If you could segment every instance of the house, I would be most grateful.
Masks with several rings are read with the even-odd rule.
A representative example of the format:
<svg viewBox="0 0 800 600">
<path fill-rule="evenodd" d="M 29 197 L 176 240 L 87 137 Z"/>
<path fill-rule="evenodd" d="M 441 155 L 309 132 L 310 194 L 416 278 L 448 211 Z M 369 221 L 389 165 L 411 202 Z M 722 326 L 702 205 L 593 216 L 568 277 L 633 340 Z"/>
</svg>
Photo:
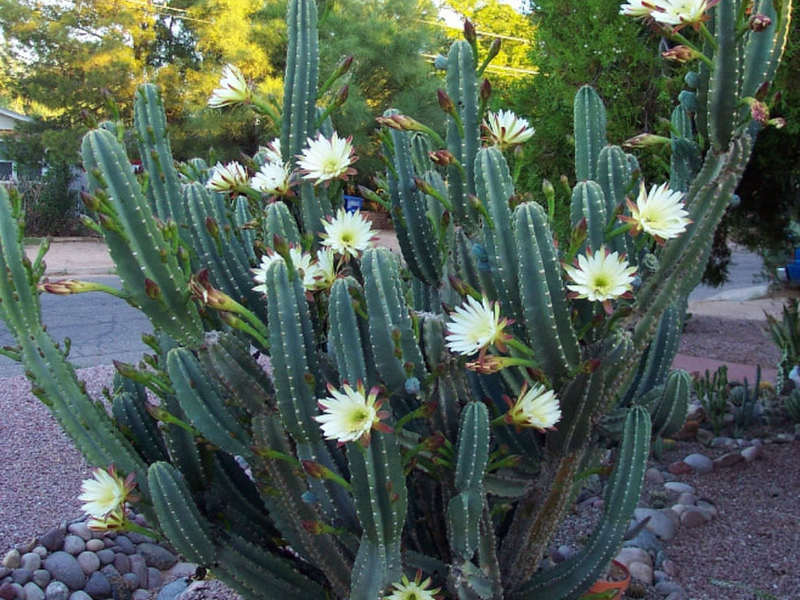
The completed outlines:
<svg viewBox="0 0 800 600">
<path fill-rule="evenodd" d="M 16 179 L 16 171 L 14 163 L 5 156 L 3 139 L 5 136 L 12 135 L 18 122 L 29 122 L 33 120 L 26 116 L 4 108 L 0 108 L 0 181 L 11 181 Z"/>
</svg>

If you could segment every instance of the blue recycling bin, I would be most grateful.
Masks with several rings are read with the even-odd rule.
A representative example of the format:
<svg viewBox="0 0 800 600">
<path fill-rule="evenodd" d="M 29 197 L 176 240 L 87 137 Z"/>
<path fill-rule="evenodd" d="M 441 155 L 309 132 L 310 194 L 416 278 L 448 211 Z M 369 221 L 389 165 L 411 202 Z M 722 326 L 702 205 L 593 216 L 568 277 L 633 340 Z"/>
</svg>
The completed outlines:
<svg viewBox="0 0 800 600">
<path fill-rule="evenodd" d="M 358 196 L 344 195 L 345 209 L 348 212 L 352 213 L 361 210 L 363 205 L 363 198 Z"/>
</svg>

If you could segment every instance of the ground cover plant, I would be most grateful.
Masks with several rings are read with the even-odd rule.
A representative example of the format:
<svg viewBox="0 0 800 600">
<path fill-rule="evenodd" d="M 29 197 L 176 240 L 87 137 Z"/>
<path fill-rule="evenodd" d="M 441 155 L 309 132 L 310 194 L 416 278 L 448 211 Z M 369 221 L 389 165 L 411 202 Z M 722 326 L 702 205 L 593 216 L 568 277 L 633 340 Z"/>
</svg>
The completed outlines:
<svg viewBox="0 0 800 600">
<path fill-rule="evenodd" d="M 105 237 L 123 288 L 118 291 L 88 281 L 41 282 L 46 244 L 34 262 L 22 258 L 19 197 L 0 190 L 0 312 L 18 344 L 1 352 L 24 363 L 34 390 L 97 470 L 82 497 L 95 529 L 131 529 L 124 502 L 129 501 L 181 553 L 250 598 L 489 598 L 577 598 L 608 568 L 638 501 L 651 439 L 677 430 L 685 415 L 689 375 L 668 371 L 683 318 L 685 298 L 701 276 L 714 234 L 749 157 L 753 136 L 770 121 L 757 94 L 774 74 L 789 26 L 790 2 L 626 2 L 620 10 L 657 27 L 678 43 L 669 56 L 693 62 L 694 70 L 672 115 L 670 182 L 642 182 L 635 157 L 606 141 L 603 101 L 589 86 L 578 90 L 574 104 L 576 152 L 570 239 L 553 239 L 551 207 L 519 200 L 504 154 L 530 137 L 529 125 L 509 112 L 487 113 L 489 86 L 480 80 L 490 56 L 479 56 L 473 27 L 449 50 L 446 81 L 437 99 L 449 122 L 444 136 L 409 116 L 389 110 L 379 119 L 386 169 L 373 198 L 389 203 L 404 261 L 371 244 L 372 231 L 362 216 L 342 210 L 342 181 L 353 175 L 355 156 L 350 141 L 335 134 L 330 117 L 338 103 L 316 104 L 347 69 L 345 63 L 319 85 L 315 2 L 292 0 L 288 14 L 289 43 L 280 137 L 245 163 L 209 166 L 199 159 L 174 167 L 157 88 L 145 84 L 136 92 L 134 127 L 146 176 L 137 180 L 125 154 L 123 123 L 106 123 L 83 138 L 82 157 L 93 190 L 84 199 L 94 219 L 86 222 Z M 68 360 L 68 344 L 57 345 L 41 326 L 38 293 L 101 292 L 116 293 L 148 315 L 156 334 L 145 339 L 153 351 L 138 365 L 118 364 L 111 411 L 87 395 Z M 582 476 L 597 465 L 598 451 L 618 439 L 600 523 L 582 550 L 551 569 L 537 568 Z M 266 110 L 235 67 L 228 67 L 211 101 L 218 107 L 241 103 Z"/>
</svg>

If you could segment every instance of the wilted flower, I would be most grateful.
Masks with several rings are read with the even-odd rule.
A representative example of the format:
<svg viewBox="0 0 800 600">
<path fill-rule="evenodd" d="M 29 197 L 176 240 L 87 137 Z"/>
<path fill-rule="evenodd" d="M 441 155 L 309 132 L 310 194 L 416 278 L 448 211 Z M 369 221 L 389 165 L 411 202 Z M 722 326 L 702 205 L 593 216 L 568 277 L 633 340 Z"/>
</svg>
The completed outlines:
<svg viewBox="0 0 800 600">
<path fill-rule="evenodd" d="M 677 45 L 661 53 L 662 57 L 668 60 L 672 60 L 679 63 L 685 63 L 700 57 L 699 53 L 687 46 L 683 45 Z"/>
<path fill-rule="evenodd" d="M 649 17 L 654 9 L 654 7 L 651 3 L 644 0 L 631 0 L 621 5 L 619 13 L 620 14 L 636 18 Z"/>
<path fill-rule="evenodd" d="M 81 485 L 82 494 L 77 498 L 85 504 L 81 508 L 89 515 L 101 520 L 111 513 L 123 507 L 135 486 L 133 473 L 123 480 L 116 472 L 115 468 L 111 466 L 106 470 L 99 468 L 94 469 L 92 474 L 93 478 L 84 480 Z"/>
<path fill-rule="evenodd" d="M 697 24 L 703 21 L 707 20 L 706 12 L 720 0 L 649 0 L 655 5 L 656 9 L 651 14 L 655 21 L 667 25 L 678 27 L 692 24 Z"/>
<path fill-rule="evenodd" d="M 440 588 L 428 589 L 431 584 L 431 577 L 422 581 L 422 573 L 418 570 L 414 581 L 410 581 L 405 575 L 401 576 L 401 581 L 392 584 L 394 588 L 391 595 L 386 597 L 386 600 L 435 600 L 436 594 L 440 592 Z"/>
<path fill-rule="evenodd" d="M 615 252 L 610 253 L 602 247 L 590 256 L 578 255 L 576 267 L 565 265 L 565 270 L 574 283 L 566 286 L 574 293 L 576 298 L 583 298 L 593 301 L 605 302 L 622 296 L 632 289 L 633 275 L 637 271 Z"/>
<path fill-rule="evenodd" d="M 359 211 L 350 213 L 341 208 L 337 212 L 336 217 L 324 222 L 324 229 L 322 245 L 329 248 L 338 254 L 356 257 L 370 246 L 373 238 L 370 222 L 363 217 Z"/>
<path fill-rule="evenodd" d="M 683 194 L 669 189 L 667 183 L 657 186 L 652 186 L 648 195 L 644 182 L 642 182 L 636 204 L 628 200 L 628 206 L 631 213 L 631 217 L 620 217 L 622 220 L 633 223 L 633 234 L 643 231 L 655 237 L 660 244 L 665 240 L 676 237 L 685 230 L 690 221 L 683 205 Z"/>
<path fill-rule="evenodd" d="M 750 17 L 749 22 L 749 26 L 752 31 L 756 32 L 760 32 L 766 29 L 771 25 L 772 21 L 769 17 L 763 14 L 755 14 Z"/>
<path fill-rule="evenodd" d="M 270 194 L 283 195 L 288 193 L 290 188 L 290 170 L 289 165 L 279 162 L 266 162 L 253 177 L 250 183 L 251 187 L 266 194 Z"/>
<path fill-rule="evenodd" d="M 321 426 L 325 439 L 334 440 L 342 443 L 360 440 L 364 445 L 368 445 L 372 428 L 385 431 L 390 428 L 380 423 L 381 419 L 387 417 L 387 413 L 379 410 L 382 403 L 378 398 L 378 388 L 374 387 L 366 395 L 363 383 L 358 381 L 355 391 L 349 384 L 344 384 L 341 391 L 337 391 L 332 385 L 328 385 L 329 397 L 319 401 L 318 404 L 323 414 L 313 418 L 322 425 Z"/>
<path fill-rule="evenodd" d="M 248 178 L 245 168 L 237 162 L 231 162 L 225 165 L 221 163 L 217 163 L 211 176 L 206 184 L 206 188 L 218 192 L 224 193 L 237 190 L 248 185 Z"/>
<path fill-rule="evenodd" d="M 505 416 L 505 422 L 521 427 L 530 427 L 541 430 L 551 429 L 561 418 L 561 411 L 558 400 L 554 392 L 539 384 L 535 384 L 529 390 L 526 383 L 519 396 Z"/>
<path fill-rule="evenodd" d="M 308 138 L 307 147 L 299 156 L 298 166 L 303 174 L 303 178 L 307 180 L 313 180 L 317 183 L 339 178 L 346 179 L 348 175 L 352 175 L 356 171 L 349 166 L 358 159 L 354 153 L 350 138 L 339 138 L 335 131 L 329 140 L 320 133 L 316 139 Z"/>
<path fill-rule="evenodd" d="M 508 337 L 503 330 L 511 321 L 500 317 L 500 308 L 498 303 L 491 304 L 485 296 L 480 303 L 470 295 L 461 306 L 456 307 L 451 315 L 446 327 L 448 334 L 446 338 L 449 349 L 456 353 L 468 356 L 485 349 L 493 344 L 503 351 L 505 347 L 504 343 Z"/>
<path fill-rule="evenodd" d="M 240 70 L 232 64 L 228 64 L 223 69 L 221 78 L 217 88 L 214 89 L 208 101 L 208 106 L 214 108 L 218 108 L 239 103 L 249 103 L 252 97 L 252 94 Z"/>
<path fill-rule="evenodd" d="M 512 112 L 502 110 L 496 113 L 490 112 L 483 124 L 488 134 L 488 140 L 501 148 L 505 148 L 526 142 L 535 132 L 526 119 L 519 117 Z"/>
</svg>

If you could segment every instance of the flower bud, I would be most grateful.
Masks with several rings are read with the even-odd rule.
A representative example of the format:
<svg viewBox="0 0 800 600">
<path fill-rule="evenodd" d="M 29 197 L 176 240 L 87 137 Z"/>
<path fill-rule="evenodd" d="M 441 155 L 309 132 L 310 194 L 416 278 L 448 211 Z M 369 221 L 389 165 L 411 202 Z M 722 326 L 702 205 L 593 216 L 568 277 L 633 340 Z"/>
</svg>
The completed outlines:
<svg viewBox="0 0 800 600">
<path fill-rule="evenodd" d="M 429 152 L 429 158 L 436 164 L 440 166 L 447 166 L 455 162 L 455 157 L 449 150 L 444 149 L 440 150 Z"/>
<path fill-rule="evenodd" d="M 150 299 L 157 300 L 161 297 L 161 293 L 160 288 L 155 282 L 148 278 L 145 278 L 144 282 L 145 284 L 145 293 Z"/>
<path fill-rule="evenodd" d="M 479 91 L 480 100 L 485 103 L 488 102 L 489 98 L 491 97 L 492 89 L 491 85 L 488 79 L 484 78 L 481 84 Z"/>
<path fill-rule="evenodd" d="M 670 139 L 666 137 L 647 133 L 643 133 L 633 137 L 623 142 L 622 146 L 626 148 L 645 148 L 650 146 L 665 145 L 670 144 Z"/>
<path fill-rule="evenodd" d="M 671 60 L 680 63 L 686 63 L 698 57 L 698 53 L 689 47 L 684 45 L 677 45 L 662 53 L 662 57 L 667 60 Z"/>
<path fill-rule="evenodd" d="M 766 29 L 771 25 L 772 21 L 768 16 L 761 14 L 755 14 L 750 17 L 749 22 L 749 27 L 752 31 L 756 32 L 760 32 Z"/>
<path fill-rule="evenodd" d="M 500 50 L 501 46 L 501 42 L 500 38 L 495 38 L 492 43 L 489 50 L 487 57 L 487 61 L 491 60 L 497 56 Z"/>
<path fill-rule="evenodd" d="M 546 178 L 542 180 L 542 190 L 545 197 L 549 202 L 553 201 L 555 197 L 555 192 L 554 187 L 550 181 Z"/>
<path fill-rule="evenodd" d="M 337 108 L 342 106 L 347 101 L 349 94 L 349 85 L 344 85 L 338 91 L 334 100 L 334 104 Z"/>
<path fill-rule="evenodd" d="M 477 42 L 477 35 L 476 30 L 473 23 L 469 19 L 465 19 L 464 23 L 463 34 L 466 41 L 473 45 Z"/>
<path fill-rule="evenodd" d="M 452 100 L 446 92 L 441 89 L 437 89 L 437 96 L 440 108 L 448 115 L 452 115 L 455 111 L 455 106 Z"/>
</svg>

